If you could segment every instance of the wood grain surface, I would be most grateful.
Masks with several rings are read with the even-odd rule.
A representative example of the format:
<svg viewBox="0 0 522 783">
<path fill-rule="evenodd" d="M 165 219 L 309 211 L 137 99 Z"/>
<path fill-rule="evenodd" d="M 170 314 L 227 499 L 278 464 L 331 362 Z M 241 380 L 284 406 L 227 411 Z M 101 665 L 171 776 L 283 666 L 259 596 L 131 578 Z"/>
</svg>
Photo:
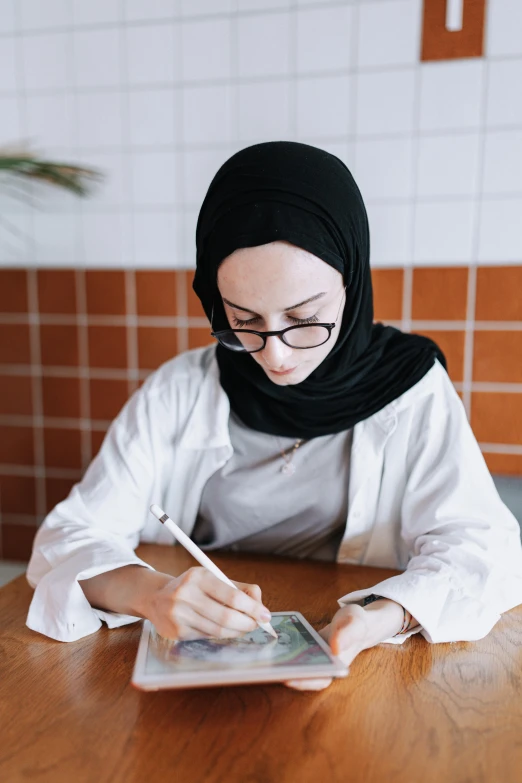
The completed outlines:
<svg viewBox="0 0 522 783">
<path fill-rule="evenodd" d="M 522 774 L 522 606 L 505 615 L 486 639 L 473 643 L 430 645 L 420 637 L 411 638 L 403 647 L 384 645 L 362 653 L 352 665 L 349 676 L 322 692 L 295 692 L 278 684 L 149 693 L 137 691 L 129 684 L 140 634 L 140 624 L 100 632 L 71 644 L 56 642 L 29 630 L 24 623 L 32 593 L 23 576 L 0 590 L 0 780 L 4 783 L 39 781 L 58 783 L 145 783 L 165 779 L 183 783 L 262 783 L 308 781 L 371 783 L 521 783 Z M 272 610 L 300 610 L 317 629 L 327 623 L 336 609 L 336 599 L 352 589 L 370 586 L 391 573 L 383 570 L 262 557 L 223 555 L 214 559 L 231 578 L 261 584 L 264 600 Z M 193 563 L 185 552 L 175 547 L 141 546 L 138 554 L 157 568 L 177 575 Z"/>
</svg>

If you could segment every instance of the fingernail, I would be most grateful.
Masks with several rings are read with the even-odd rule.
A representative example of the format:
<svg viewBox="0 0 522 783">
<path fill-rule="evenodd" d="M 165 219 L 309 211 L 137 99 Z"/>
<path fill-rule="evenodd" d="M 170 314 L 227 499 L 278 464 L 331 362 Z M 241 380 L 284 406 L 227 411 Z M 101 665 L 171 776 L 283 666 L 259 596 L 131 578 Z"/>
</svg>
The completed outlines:
<svg viewBox="0 0 522 783">
<path fill-rule="evenodd" d="M 260 617 L 263 622 L 269 622 L 271 619 L 271 614 L 269 610 L 265 609 L 261 612 Z"/>
</svg>

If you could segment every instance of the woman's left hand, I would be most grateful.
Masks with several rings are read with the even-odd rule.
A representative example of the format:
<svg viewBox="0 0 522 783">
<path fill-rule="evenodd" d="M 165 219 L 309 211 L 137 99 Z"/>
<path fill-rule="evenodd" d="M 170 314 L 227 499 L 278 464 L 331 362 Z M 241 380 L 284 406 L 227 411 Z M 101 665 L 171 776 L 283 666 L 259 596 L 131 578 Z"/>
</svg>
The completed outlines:
<svg viewBox="0 0 522 783">
<path fill-rule="evenodd" d="M 401 605 L 389 599 L 383 599 L 370 604 L 364 608 L 356 604 L 352 604 L 339 609 L 334 616 L 331 623 L 320 631 L 320 635 L 327 641 L 333 653 L 340 658 L 342 662 L 349 666 L 359 653 L 387 639 L 397 633 L 401 627 L 404 616 L 404 611 Z M 332 683 L 332 678 L 292 680 L 285 683 L 288 687 L 300 690 L 322 690 Z"/>
</svg>

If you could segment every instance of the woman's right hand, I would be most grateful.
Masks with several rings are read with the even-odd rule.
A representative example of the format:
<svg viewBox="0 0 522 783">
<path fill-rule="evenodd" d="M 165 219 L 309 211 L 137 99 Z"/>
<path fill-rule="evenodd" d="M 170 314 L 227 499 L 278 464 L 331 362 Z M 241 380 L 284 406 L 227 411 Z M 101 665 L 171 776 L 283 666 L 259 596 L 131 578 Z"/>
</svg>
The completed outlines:
<svg viewBox="0 0 522 783">
<path fill-rule="evenodd" d="M 235 582 L 237 590 L 224 583 L 203 567 L 194 567 L 177 577 L 168 577 L 164 574 L 165 580 L 154 588 L 146 597 L 142 610 L 144 616 L 151 621 L 160 635 L 166 638 L 180 640 L 191 640 L 203 637 L 232 638 L 254 630 L 260 622 L 270 622 L 270 611 L 261 603 L 261 589 L 256 585 Z"/>
</svg>

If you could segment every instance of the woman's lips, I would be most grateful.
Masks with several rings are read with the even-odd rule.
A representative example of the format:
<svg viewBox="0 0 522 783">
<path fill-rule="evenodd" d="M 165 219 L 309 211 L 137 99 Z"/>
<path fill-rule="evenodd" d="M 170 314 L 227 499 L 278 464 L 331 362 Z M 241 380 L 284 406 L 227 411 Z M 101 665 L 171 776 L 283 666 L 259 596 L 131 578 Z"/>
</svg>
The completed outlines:
<svg viewBox="0 0 522 783">
<path fill-rule="evenodd" d="M 296 367 L 281 371 L 272 370 L 274 369 L 269 369 L 270 372 L 277 375 L 287 375 L 293 372 L 296 368 Z"/>
</svg>

